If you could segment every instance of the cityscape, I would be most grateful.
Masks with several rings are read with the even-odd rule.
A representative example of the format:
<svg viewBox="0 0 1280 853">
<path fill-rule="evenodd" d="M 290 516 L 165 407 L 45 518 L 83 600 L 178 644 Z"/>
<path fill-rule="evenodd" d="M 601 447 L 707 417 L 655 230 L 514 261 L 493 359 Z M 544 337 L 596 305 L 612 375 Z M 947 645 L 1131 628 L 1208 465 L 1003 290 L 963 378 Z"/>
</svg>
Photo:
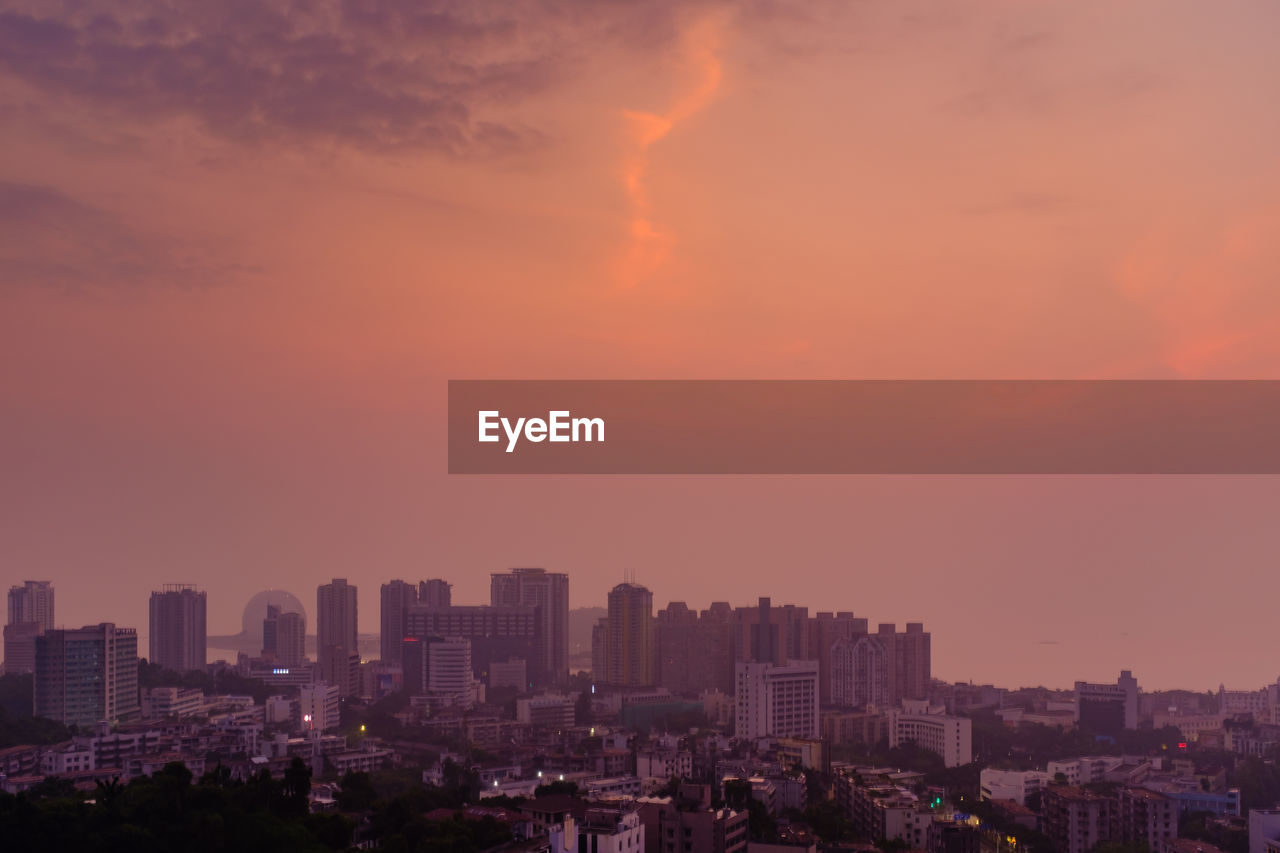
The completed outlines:
<svg viewBox="0 0 1280 853">
<path fill-rule="evenodd" d="M 0 853 L 1280 853 L 1280 0 L 213 0 L 0 0 Z"/>
<path fill-rule="evenodd" d="M 1159 853 L 1272 853 L 1280 848 L 1280 681 L 1253 689 L 1142 691 L 1137 675 L 1123 670 L 1113 683 L 1078 682 L 1069 690 L 947 682 L 931 676 L 932 635 L 921 623 L 874 623 L 849 611 L 817 611 L 793 604 L 713 602 L 701 612 L 678 600 L 655 612 L 653 591 L 630 579 L 613 587 L 602 609 L 569 610 L 569 575 L 535 567 L 492 572 L 488 605 L 454 604 L 448 579 L 389 580 L 376 591 L 380 633 L 361 641 L 358 587 L 339 577 L 317 586 L 313 612 L 289 591 L 264 590 L 245 607 L 245 632 L 219 641 L 246 647 L 232 660 L 210 660 L 206 592 L 188 584 L 168 584 L 149 594 L 149 647 L 139 648 L 137 628 L 109 623 L 57 628 L 54 585 L 30 580 L 10 588 L 4 637 L 4 747 L 0 751 L 0 789 L 13 796 L 55 790 L 92 792 L 183 768 L 190 778 L 246 785 L 257 779 L 308 778 L 301 812 L 334 817 L 341 845 L 377 846 L 387 833 L 369 811 L 381 777 L 403 780 L 447 803 L 421 815 L 426 827 L 448 825 L 454 849 L 563 850 L 577 837 L 578 849 L 689 851 L 811 850 L 1086 853 L 1100 847 Z M 571 655 L 576 621 L 589 631 L 589 654 Z"/>
</svg>

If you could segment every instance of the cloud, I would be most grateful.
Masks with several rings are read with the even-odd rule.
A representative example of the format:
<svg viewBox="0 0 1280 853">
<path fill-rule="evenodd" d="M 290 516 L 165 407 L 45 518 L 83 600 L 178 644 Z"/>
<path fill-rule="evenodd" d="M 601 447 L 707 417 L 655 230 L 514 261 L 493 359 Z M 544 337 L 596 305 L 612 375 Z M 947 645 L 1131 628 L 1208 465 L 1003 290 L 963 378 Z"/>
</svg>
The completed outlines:
<svg viewBox="0 0 1280 853">
<path fill-rule="evenodd" d="M 205 286 L 251 270 L 217 261 L 215 252 L 198 248 L 186 242 L 136 229 L 112 214 L 71 197 L 53 187 L 0 180 L 0 280 L 8 287 L 39 285 L 71 291 L 82 291 L 99 286 L 162 284 Z"/>
<path fill-rule="evenodd" d="M 51 103 L 67 100 L 145 120 L 191 116 L 212 135 L 246 144 L 281 137 L 308 142 L 327 142 L 368 150 L 422 149 L 462 156 L 495 154 L 539 144 L 541 136 L 536 130 L 499 117 L 495 104 L 545 88 L 556 72 L 553 53 L 530 49 L 517 38 L 519 28 L 511 19 L 485 17 L 464 5 L 343 2 L 221 2 L 214 4 L 117 4 L 99 1 L 61 7 L 48 3 L 0 13 L 0 74 L 46 95 Z"/>
<path fill-rule="evenodd" d="M 700 20 L 685 33 L 683 48 L 684 60 L 691 72 L 691 81 L 665 112 L 660 114 L 627 110 L 622 113 L 628 123 L 632 148 L 625 157 L 623 167 L 623 182 L 630 206 L 630 246 L 623 263 L 622 280 L 628 284 L 634 284 L 651 274 L 668 257 L 672 238 L 655 223 L 646 184 L 650 148 L 669 135 L 674 128 L 705 108 L 719 88 L 723 72 L 722 64 L 718 55 L 725 25 L 723 16 L 715 15 Z"/>
</svg>

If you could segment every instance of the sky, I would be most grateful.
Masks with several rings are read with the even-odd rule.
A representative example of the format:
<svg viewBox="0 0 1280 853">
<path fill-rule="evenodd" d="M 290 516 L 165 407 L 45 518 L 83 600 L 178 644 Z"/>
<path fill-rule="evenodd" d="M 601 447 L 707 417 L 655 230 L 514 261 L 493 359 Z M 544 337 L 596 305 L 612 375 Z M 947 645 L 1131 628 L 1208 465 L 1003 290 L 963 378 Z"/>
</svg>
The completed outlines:
<svg viewBox="0 0 1280 853">
<path fill-rule="evenodd" d="M 923 621 L 932 633 L 935 676 L 1014 686 L 1110 679 L 1131 668 L 1144 688 L 1256 688 L 1280 675 L 1275 625 L 1280 484 L 1275 477 L 473 477 L 446 474 L 445 401 L 447 379 L 656 378 L 991 379 L 1276 378 L 1280 371 L 1280 7 L 1268 0 L 1088 2 L 713 2 L 545 0 L 501 5 L 411 0 L 230 0 L 218 3 L 0 0 L 0 582 L 52 579 L 62 625 L 111 620 L 146 631 L 147 592 L 163 583 L 192 582 L 208 590 L 210 632 L 235 632 L 244 603 L 258 589 L 287 588 L 311 606 L 317 584 L 342 576 L 361 587 L 361 631 L 377 631 L 377 585 L 389 579 L 449 578 L 456 602 L 487 602 L 489 572 L 530 565 L 570 573 L 573 606 L 595 606 L 629 572 L 666 602 L 752 604 L 758 596 L 890 622 Z"/>
</svg>

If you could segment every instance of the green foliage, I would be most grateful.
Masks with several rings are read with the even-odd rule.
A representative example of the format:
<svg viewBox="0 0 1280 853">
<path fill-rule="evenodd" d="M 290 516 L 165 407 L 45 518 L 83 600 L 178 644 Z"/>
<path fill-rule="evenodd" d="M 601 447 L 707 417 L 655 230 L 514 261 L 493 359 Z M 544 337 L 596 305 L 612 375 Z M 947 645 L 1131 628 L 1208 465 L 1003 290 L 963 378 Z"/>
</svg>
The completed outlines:
<svg viewBox="0 0 1280 853">
<path fill-rule="evenodd" d="M 858 839 L 853 824 L 843 813 L 833 800 L 812 804 L 804 811 L 804 818 L 817 836 L 827 843 L 831 844 L 843 841 L 852 841 Z"/>
<path fill-rule="evenodd" d="M 92 802 L 85 801 L 68 784 L 14 795 L 0 794 L 0 836 L 9 850 L 76 850 L 85 853 L 116 851 L 174 851 L 254 853 L 285 850 L 307 853 L 334 849 L 331 842 L 343 840 L 333 820 L 312 821 L 306 813 L 305 793 L 298 811 L 298 778 L 292 789 L 264 773 L 240 783 L 220 773 L 211 773 L 194 785 L 190 771 L 180 764 L 170 764 L 151 777 L 139 777 L 123 787 L 117 782 L 101 783 Z"/>
<path fill-rule="evenodd" d="M 197 688 L 208 694 L 220 695 L 224 694 L 252 696 L 256 704 L 262 705 L 269 696 L 281 693 L 283 688 L 270 685 L 260 680 L 243 677 L 233 671 L 225 669 L 213 676 L 200 670 L 180 673 L 165 669 L 157 664 L 151 664 L 145 659 L 139 659 L 138 682 L 140 689 L 163 686 Z"/>
<path fill-rule="evenodd" d="M 1256 757 L 1249 757 L 1240 762 L 1234 772 L 1234 785 L 1241 790 L 1242 812 L 1246 814 L 1249 809 L 1273 809 L 1280 800 L 1280 769 L 1275 764 L 1266 762 Z"/>
<path fill-rule="evenodd" d="M 535 798 L 547 796 L 559 795 L 576 796 L 578 792 L 578 788 L 577 784 L 571 781 L 550 781 L 552 782 L 537 786 L 534 792 Z"/>
</svg>

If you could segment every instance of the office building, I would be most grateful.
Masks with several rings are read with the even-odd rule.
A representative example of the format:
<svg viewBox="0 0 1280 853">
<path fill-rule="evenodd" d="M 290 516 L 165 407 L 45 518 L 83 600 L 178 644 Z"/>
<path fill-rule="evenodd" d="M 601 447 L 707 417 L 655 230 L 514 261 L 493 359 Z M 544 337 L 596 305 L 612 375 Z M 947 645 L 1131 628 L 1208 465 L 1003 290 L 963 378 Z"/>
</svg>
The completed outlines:
<svg viewBox="0 0 1280 853">
<path fill-rule="evenodd" d="M 836 641 L 829 653 L 829 696 L 832 704 L 848 707 L 872 706 L 885 709 L 890 703 L 890 675 L 893 669 L 888 650 L 878 635 L 850 636 Z"/>
<path fill-rule="evenodd" d="M 904 700 L 902 708 L 891 709 L 888 713 L 889 744 L 891 748 L 910 743 L 940 756 L 948 769 L 972 763 L 972 722 L 969 718 L 946 715 L 944 706 L 932 706 L 925 700 Z"/>
<path fill-rule="evenodd" d="M 608 595 L 608 612 L 605 636 L 605 682 L 612 685 L 630 687 L 652 686 L 654 682 L 652 619 L 652 594 L 646 587 L 624 582 L 614 587 Z"/>
<path fill-rule="evenodd" d="M 340 724 L 340 691 L 337 686 L 321 682 L 302 686 L 299 690 L 297 728 L 304 731 L 313 731 L 321 733 L 339 728 Z"/>
<path fill-rule="evenodd" d="M 7 624 L 3 629 L 4 655 L 4 674 L 28 674 L 34 671 L 36 638 L 40 636 L 42 632 L 39 622 L 20 622 Z"/>
<path fill-rule="evenodd" d="M 534 668 L 543 673 L 550 683 L 560 683 L 568 679 L 568 637 L 569 581 L 567 574 L 549 572 L 541 568 L 517 568 L 505 573 L 492 573 L 491 578 L 491 605 L 495 607 L 530 606 L 539 608 L 540 619 L 541 647 Z"/>
<path fill-rule="evenodd" d="M 319 653 L 320 673 L 322 681 L 336 688 L 340 698 L 359 696 L 362 688 L 362 680 L 360 674 L 361 659 L 359 653 L 340 646 L 331 646 L 323 647 Z"/>
<path fill-rule="evenodd" d="M 55 629 L 44 632 L 36 641 L 33 714 L 71 725 L 87 725 L 103 721 L 115 723 L 136 717 L 139 713 L 137 634 L 133 628 L 117 628 L 112 622 L 75 629 Z"/>
<path fill-rule="evenodd" d="M 427 607 L 451 607 L 451 584 L 441 579 L 428 579 L 419 583 L 417 594 L 417 603 Z"/>
<path fill-rule="evenodd" d="M 322 654 L 327 647 L 340 647 L 350 652 L 358 652 L 358 622 L 357 589 L 347 583 L 346 579 L 336 578 L 330 583 L 319 586 L 317 590 L 317 653 Z"/>
<path fill-rule="evenodd" d="M 534 685 L 548 684 L 550 679 L 538 663 L 545 653 L 541 634 L 545 623 L 537 606 L 459 606 L 433 607 L 419 603 L 411 607 L 408 616 L 408 636 L 420 638 L 439 636 L 464 637 L 471 641 L 473 673 L 478 681 L 489 683 L 491 664 L 498 662 L 525 661 L 527 679 Z"/>
<path fill-rule="evenodd" d="M 263 623 L 263 657 L 285 667 L 299 667 L 308 661 L 305 652 L 305 617 L 301 613 L 284 611 L 277 605 L 267 605 L 267 617 Z"/>
<path fill-rule="evenodd" d="M 1084 682 L 1075 682 L 1075 720 L 1080 727 L 1097 734 L 1115 735 L 1126 729 L 1136 729 L 1138 724 L 1138 704 L 1139 690 L 1137 681 L 1129 670 L 1123 670 L 1115 684 L 1099 684 Z"/>
<path fill-rule="evenodd" d="M 818 665 L 816 661 L 796 661 L 786 666 L 778 666 L 772 663 L 741 662 L 736 665 L 736 736 L 744 738 L 755 738 L 769 736 L 813 739 L 819 737 L 819 704 Z"/>
<path fill-rule="evenodd" d="M 427 648 L 428 664 L 427 676 L 428 692 L 454 696 L 465 695 L 471 692 L 474 679 L 472 669 L 470 641 L 462 637 L 447 637 L 428 644 Z"/>
<path fill-rule="evenodd" d="M 41 632 L 54 628 L 54 589 L 49 581 L 25 581 L 21 586 L 17 585 L 11 587 L 8 594 L 8 608 L 6 624 L 37 623 Z"/>
<path fill-rule="evenodd" d="M 393 580 L 381 586 L 380 603 L 380 656 L 384 663 L 399 664 L 403 639 L 407 636 L 407 624 L 409 608 L 418 603 L 418 587 L 401 580 Z"/>
<path fill-rule="evenodd" d="M 831 655 L 836 644 L 842 640 L 867 634 L 868 630 L 868 620 L 864 618 L 855 618 L 852 612 L 819 612 L 808 621 L 808 646 L 811 658 L 819 661 L 821 699 L 824 706 L 834 701 L 831 696 L 832 682 L 831 674 L 833 663 Z"/>
<path fill-rule="evenodd" d="M 176 672 L 203 671 L 206 664 L 206 593 L 188 585 L 171 584 L 151 593 L 149 605 L 149 659 L 151 663 Z"/>
<path fill-rule="evenodd" d="M 655 682 L 678 695 L 698 694 L 709 689 L 733 692 L 732 623 L 732 608 L 725 602 L 714 603 L 699 615 L 683 602 L 672 602 L 658 613 L 653 625 Z"/>
</svg>

